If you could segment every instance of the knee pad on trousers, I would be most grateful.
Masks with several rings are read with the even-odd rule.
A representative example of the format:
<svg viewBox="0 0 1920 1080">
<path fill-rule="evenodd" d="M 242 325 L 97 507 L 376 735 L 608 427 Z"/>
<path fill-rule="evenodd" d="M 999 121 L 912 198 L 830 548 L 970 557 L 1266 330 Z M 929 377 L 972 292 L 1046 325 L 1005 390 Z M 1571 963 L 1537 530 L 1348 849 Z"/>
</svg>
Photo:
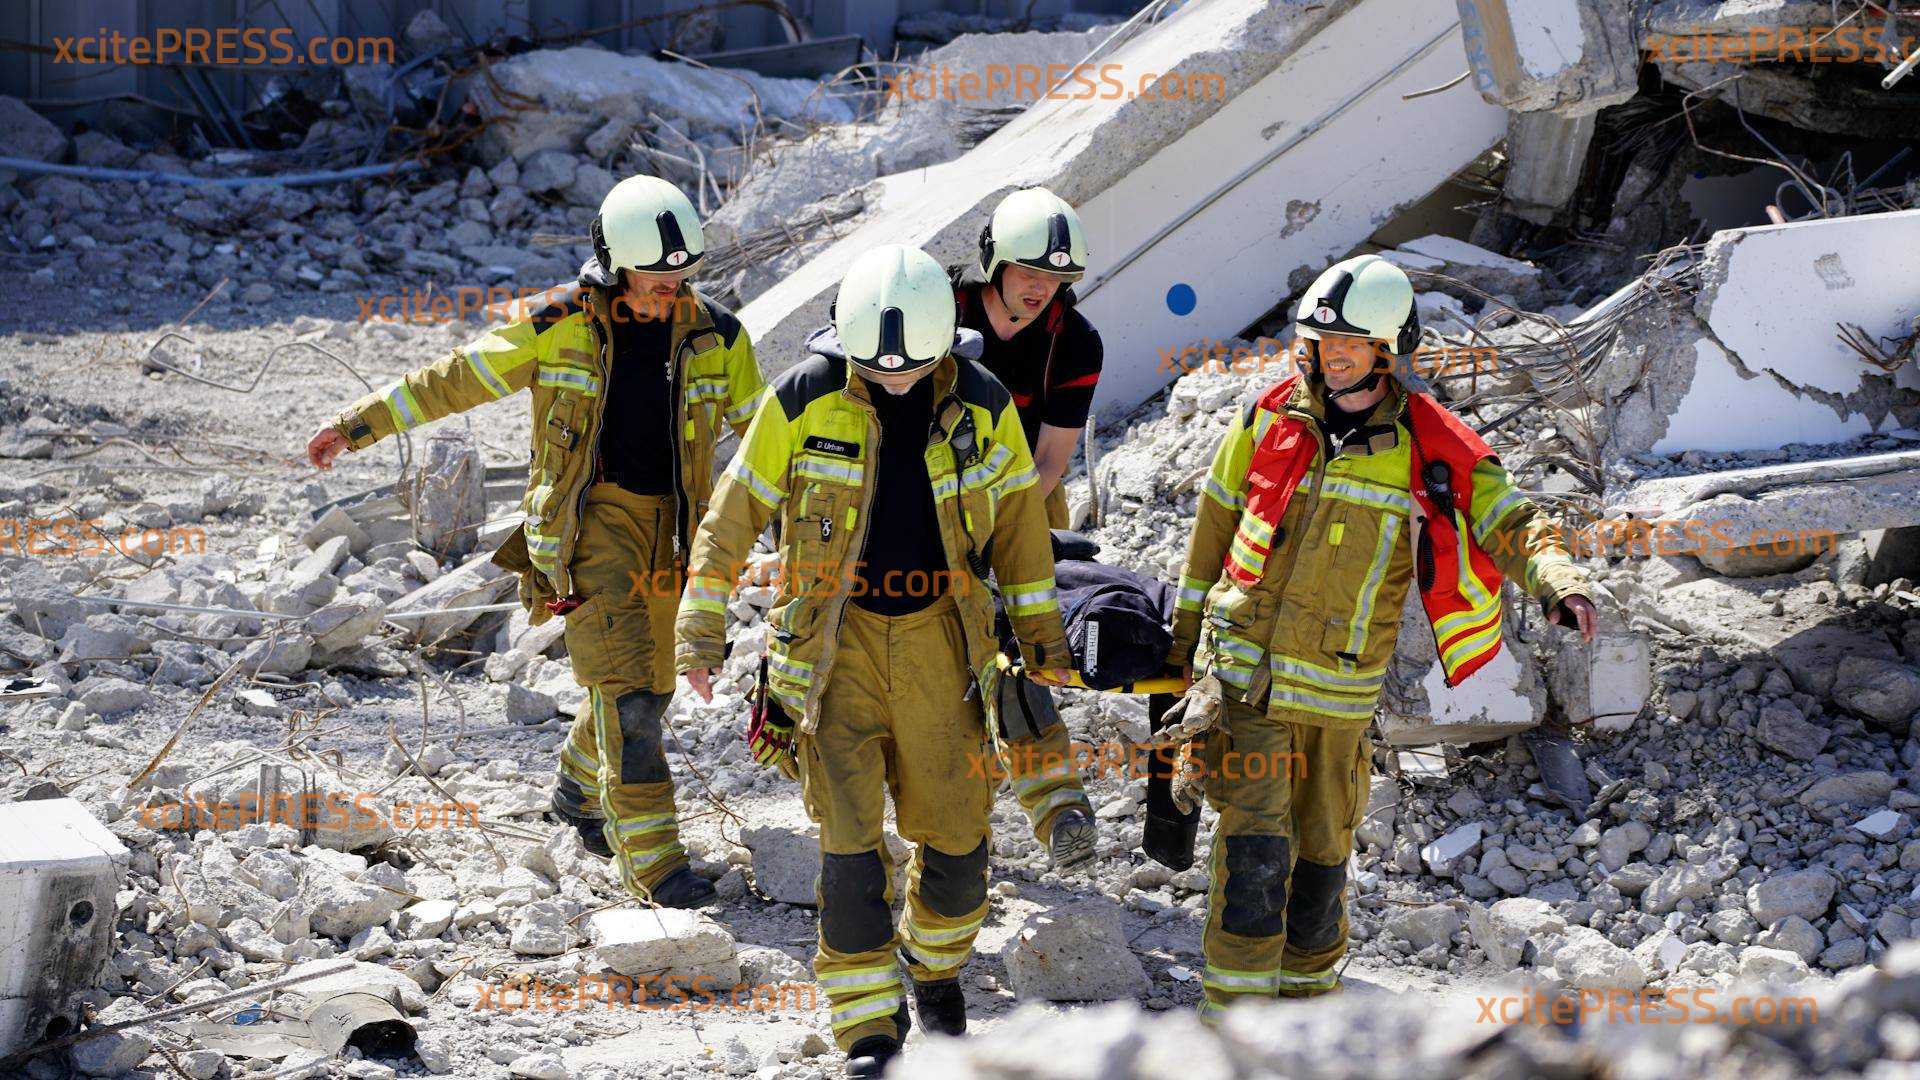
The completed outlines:
<svg viewBox="0 0 1920 1080">
<path fill-rule="evenodd" d="M 983 839 L 974 849 L 965 855 L 950 855 L 940 852 L 928 845 L 922 847 L 922 864 L 919 880 L 919 894 L 922 901 L 937 914 L 949 918 L 957 918 L 970 914 L 986 900 L 987 841 Z"/>
<path fill-rule="evenodd" d="M 819 889 L 821 906 L 820 931 L 822 942 L 839 953 L 859 953 L 881 948 L 889 941 L 893 933 L 891 912 L 885 896 L 886 874 L 878 851 L 847 855 L 823 853 Z"/>
<path fill-rule="evenodd" d="M 1283 836 L 1252 834 L 1228 836 L 1225 841 L 1226 877 L 1221 925 L 1226 932 L 1247 937 L 1273 937 L 1286 930 L 1287 902 L 1287 876 L 1290 859 L 1290 840 Z"/>
<path fill-rule="evenodd" d="M 662 720 L 671 696 L 637 690 L 621 696 L 617 704 L 622 743 L 620 780 L 623 784 L 664 782 L 671 778 L 662 743 Z"/>
<path fill-rule="evenodd" d="M 1302 859 L 1294 864 L 1292 876 L 1292 894 L 1287 906 L 1288 945 L 1298 952 L 1316 952 L 1334 945 L 1338 941 L 1340 916 L 1343 909 L 1347 865 L 1345 861 L 1329 866 Z"/>
</svg>

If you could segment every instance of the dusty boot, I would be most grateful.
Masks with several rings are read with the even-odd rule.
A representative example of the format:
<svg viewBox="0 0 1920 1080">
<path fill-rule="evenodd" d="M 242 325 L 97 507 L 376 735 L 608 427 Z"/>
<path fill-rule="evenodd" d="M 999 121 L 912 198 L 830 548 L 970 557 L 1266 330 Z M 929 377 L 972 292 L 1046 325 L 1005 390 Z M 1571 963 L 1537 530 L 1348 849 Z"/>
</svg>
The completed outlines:
<svg viewBox="0 0 1920 1080">
<path fill-rule="evenodd" d="M 859 1040 L 848 1052 L 847 1076 L 859 1078 L 880 1077 L 885 1071 L 888 1063 L 900 1053 L 901 1041 L 886 1035 L 873 1035 Z"/>
<path fill-rule="evenodd" d="M 661 906 L 673 908 L 693 908 L 702 906 L 712 901 L 717 893 L 712 883 L 694 873 L 690 868 L 682 867 L 667 875 L 651 891 L 652 900 Z"/>
<path fill-rule="evenodd" d="M 1095 820 L 1077 807 L 1060 811 L 1052 827 L 1050 841 L 1050 852 L 1054 869 L 1065 869 L 1085 864 L 1093 859 L 1098 835 Z"/>
<path fill-rule="evenodd" d="M 574 829 L 579 836 L 583 846 L 589 853 L 604 859 L 611 859 L 612 853 L 604 835 L 604 819 L 584 816 L 573 812 L 563 799 L 560 793 L 556 791 L 550 813 L 552 817 Z"/>
<path fill-rule="evenodd" d="M 964 1035 L 967 1025 L 966 1004 L 958 977 L 924 982 L 912 979 L 914 1001 L 920 1024 L 930 1031 L 956 1036 Z"/>
<path fill-rule="evenodd" d="M 611 859 L 613 852 L 604 835 L 604 821 L 596 819 L 575 819 L 570 822 L 576 830 L 583 846 L 589 853 L 603 859 Z"/>
</svg>

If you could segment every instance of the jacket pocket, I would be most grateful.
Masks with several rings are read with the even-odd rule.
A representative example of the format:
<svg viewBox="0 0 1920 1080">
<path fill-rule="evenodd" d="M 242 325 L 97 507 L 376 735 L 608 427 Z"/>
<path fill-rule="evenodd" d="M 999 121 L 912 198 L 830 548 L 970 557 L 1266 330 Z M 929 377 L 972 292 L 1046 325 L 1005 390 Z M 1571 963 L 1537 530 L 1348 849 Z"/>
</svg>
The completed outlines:
<svg viewBox="0 0 1920 1080">
<path fill-rule="evenodd" d="M 789 527 L 788 550 L 793 565 L 782 568 L 790 574 L 797 595 L 819 595 L 835 589 L 856 570 L 835 554 L 846 550 L 845 536 L 850 527 L 848 509 L 853 506 L 855 491 L 840 483 L 809 481 L 802 486 Z"/>
<path fill-rule="evenodd" d="M 562 493 L 562 481 L 570 461 L 577 453 L 584 439 L 584 402 L 577 394 L 555 392 L 534 435 L 535 448 L 528 493 L 524 509 L 533 522 L 544 523 L 553 519 Z"/>
<path fill-rule="evenodd" d="M 614 616 L 608 609 L 605 594 L 596 594 L 566 614 L 564 637 L 571 667 L 577 682 L 584 686 L 606 681 L 614 675 L 614 655 L 609 636 Z"/>
</svg>

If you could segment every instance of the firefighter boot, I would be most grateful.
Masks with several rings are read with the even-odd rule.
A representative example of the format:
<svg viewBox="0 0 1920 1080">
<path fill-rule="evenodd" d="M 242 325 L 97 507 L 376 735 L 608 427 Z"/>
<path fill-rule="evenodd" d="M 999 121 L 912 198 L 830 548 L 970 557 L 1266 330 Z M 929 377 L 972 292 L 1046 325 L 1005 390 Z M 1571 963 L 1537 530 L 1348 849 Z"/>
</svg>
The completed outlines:
<svg viewBox="0 0 1920 1080">
<path fill-rule="evenodd" d="M 1098 835 L 1094 819 L 1076 806 L 1061 810 L 1054 820 L 1049 846 L 1053 865 L 1056 870 L 1068 869 L 1090 862 L 1093 858 Z"/>
<path fill-rule="evenodd" d="M 716 894 L 715 886 L 686 867 L 680 867 L 661 880 L 652 888 L 651 899 L 662 907 L 677 908 L 697 908 L 713 900 Z"/>
<path fill-rule="evenodd" d="M 921 1025 L 928 1030 L 952 1036 L 964 1035 L 967 1026 L 966 1003 L 958 976 L 928 981 L 913 980 L 914 1005 Z"/>
</svg>

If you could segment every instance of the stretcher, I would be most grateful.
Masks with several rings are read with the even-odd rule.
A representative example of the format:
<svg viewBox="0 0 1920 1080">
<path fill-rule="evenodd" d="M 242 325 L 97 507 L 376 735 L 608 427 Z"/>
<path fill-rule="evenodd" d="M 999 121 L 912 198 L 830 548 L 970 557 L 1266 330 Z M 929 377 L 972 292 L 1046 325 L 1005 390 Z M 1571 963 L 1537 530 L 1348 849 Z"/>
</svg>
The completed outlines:
<svg viewBox="0 0 1920 1080">
<path fill-rule="evenodd" d="M 1100 692 L 1127 694 L 1142 693 L 1151 695 L 1162 694 L 1177 695 L 1184 692 L 1189 684 L 1185 676 L 1173 675 L 1156 677 L 1124 683 L 1115 687 L 1101 689 L 1089 686 L 1078 671 L 1070 670 L 1069 679 L 1064 685 L 1075 688 Z M 1002 652 L 996 656 L 997 666 L 1006 674 L 1016 677 L 1024 676 L 1024 667 L 1021 661 Z"/>
</svg>

